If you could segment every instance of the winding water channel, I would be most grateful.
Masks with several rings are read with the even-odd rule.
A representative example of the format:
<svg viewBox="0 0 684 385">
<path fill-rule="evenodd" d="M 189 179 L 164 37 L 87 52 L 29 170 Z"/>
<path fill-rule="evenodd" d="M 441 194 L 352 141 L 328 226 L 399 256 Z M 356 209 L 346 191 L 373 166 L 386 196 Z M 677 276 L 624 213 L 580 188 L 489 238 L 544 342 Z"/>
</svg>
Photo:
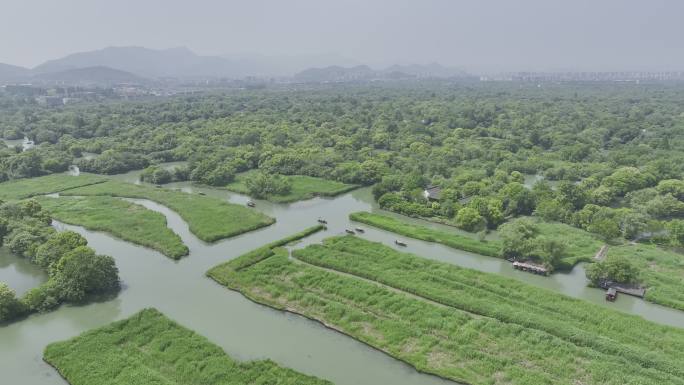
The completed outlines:
<svg viewBox="0 0 684 385">
<path fill-rule="evenodd" d="M 34 145 L 33 141 L 32 141 L 25 137 L 26 138 L 20 139 L 0 139 L 0 141 L 4 143 L 6 146 L 11 147 L 16 147 L 18 146 L 22 148 L 22 151 L 25 151 L 34 147 Z"/>
<path fill-rule="evenodd" d="M 235 358 L 244 360 L 269 358 L 283 365 L 302 372 L 330 380 L 339 385 L 366 384 L 454 384 L 435 377 L 419 373 L 407 365 L 310 320 L 252 303 L 241 295 L 218 285 L 204 275 L 209 268 L 266 243 L 279 239 L 315 224 L 317 217 L 328 219 L 328 231 L 313 234 L 295 247 L 301 247 L 333 235 L 344 233 L 344 229 L 356 226 L 348 222 L 348 213 L 362 210 L 377 211 L 369 188 L 364 188 L 330 199 L 316 199 L 285 205 L 257 201 L 257 209 L 277 219 L 276 224 L 260 230 L 212 244 L 201 241 L 189 232 L 187 224 L 174 212 L 154 202 L 143 200 L 131 200 L 167 216 L 169 227 L 179 234 L 190 250 L 190 256 L 175 262 L 155 251 L 119 240 L 104 233 L 87 231 L 81 227 L 55 223 L 57 228 L 74 230 L 84 235 L 98 253 L 112 255 L 116 260 L 123 283 L 123 290 L 115 299 L 81 306 L 63 306 L 51 313 L 34 315 L 26 319 L 0 327 L 0 384 L 66 384 L 52 368 L 42 362 L 42 350 L 47 344 L 75 336 L 85 331 L 127 317 L 145 307 L 155 307 L 183 325 L 205 336 Z M 684 327 L 684 313 L 669 309 L 626 296 L 620 296 L 617 302 L 606 304 L 601 290 L 587 288 L 581 265 L 569 274 L 559 274 L 547 278 L 516 271 L 505 261 L 464 252 L 408 238 L 405 250 L 426 257 L 480 270 L 497 273 L 665 324 Z M 20 293 L 46 278 L 42 272 L 0 250 L 0 278 Z M 194 192 L 200 191 L 243 205 L 249 198 L 222 190 L 192 186 L 186 182 L 168 186 Z M 393 245 L 397 235 L 366 227 L 363 237 Z"/>
</svg>

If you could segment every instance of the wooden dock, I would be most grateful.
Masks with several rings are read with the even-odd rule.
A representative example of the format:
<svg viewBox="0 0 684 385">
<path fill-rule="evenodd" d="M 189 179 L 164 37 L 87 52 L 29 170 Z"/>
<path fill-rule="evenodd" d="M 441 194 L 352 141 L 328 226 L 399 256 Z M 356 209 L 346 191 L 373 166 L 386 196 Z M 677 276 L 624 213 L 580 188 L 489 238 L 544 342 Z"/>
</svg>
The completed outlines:
<svg viewBox="0 0 684 385">
<path fill-rule="evenodd" d="M 595 255 L 594 258 L 595 260 L 600 261 L 604 259 L 606 255 L 608 249 L 608 245 L 606 245 L 604 244 Z"/>
<path fill-rule="evenodd" d="M 513 261 L 513 266 L 515 269 L 529 272 L 542 275 L 547 275 L 549 274 L 548 269 L 540 265 L 524 262 Z"/>
<path fill-rule="evenodd" d="M 645 288 L 631 285 L 621 285 L 617 284 L 612 286 L 616 291 L 625 294 L 630 295 L 641 298 L 644 298 L 646 290 Z"/>
<path fill-rule="evenodd" d="M 623 284 L 610 281 L 603 281 L 605 282 L 600 282 L 599 286 L 604 289 L 607 290 L 613 289 L 615 292 L 633 296 L 640 298 L 644 298 L 646 290 L 647 289 L 638 285 L 630 284 Z"/>
</svg>

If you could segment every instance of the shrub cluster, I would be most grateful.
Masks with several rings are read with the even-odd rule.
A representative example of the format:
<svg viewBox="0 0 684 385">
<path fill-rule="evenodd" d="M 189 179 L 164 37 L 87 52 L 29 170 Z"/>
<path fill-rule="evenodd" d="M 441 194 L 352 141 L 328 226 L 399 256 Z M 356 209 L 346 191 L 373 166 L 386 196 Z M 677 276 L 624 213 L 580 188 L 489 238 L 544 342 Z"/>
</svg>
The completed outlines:
<svg viewBox="0 0 684 385">
<path fill-rule="evenodd" d="M 36 200 L 28 200 L 16 203 L 5 203 L 0 206 L 0 244 L 4 244 L 14 253 L 40 266 L 48 272 L 48 281 L 26 293 L 21 299 L 17 299 L 12 291 L 4 285 L 0 288 L 0 321 L 7 321 L 35 311 L 48 311 L 63 302 L 79 303 L 94 295 L 114 292 L 119 289 L 119 281 L 118 270 L 112 257 L 95 254 L 94 250 L 87 246 L 87 241 L 80 234 L 70 231 L 58 232 L 50 226 L 51 219 Z"/>
</svg>

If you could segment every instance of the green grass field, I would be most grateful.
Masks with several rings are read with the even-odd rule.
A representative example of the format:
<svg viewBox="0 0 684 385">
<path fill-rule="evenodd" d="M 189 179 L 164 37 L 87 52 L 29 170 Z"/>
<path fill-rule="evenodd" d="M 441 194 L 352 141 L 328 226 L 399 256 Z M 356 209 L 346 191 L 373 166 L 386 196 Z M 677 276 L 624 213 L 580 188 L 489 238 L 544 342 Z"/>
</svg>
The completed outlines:
<svg viewBox="0 0 684 385">
<path fill-rule="evenodd" d="M 326 229 L 326 227 L 322 225 L 316 225 L 300 232 L 279 240 L 273 242 L 253 250 L 238 257 L 228 262 L 219 265 L 211 269 L 207 274 L 209 277 L 220 276 L 223 270 L 241 270 L 259 262 L 275 254 L 274 253 L 273 249 L 299 240 L 319 231 Z"/>
<path fill-rule="evenodd" d="M 278 365 L 270 360 L 246 362 L 235 361 L 220 348 L 198 334 L 179 325 L 154 309 L 146 309 L 127 319 L 85 333 L 73 339 L 48 345 L 44 353 L 44 360 L 57 369 L 62 376 L 72 385 L 188 385 L 192 384 L 213 385 L 315 385 L 332 384 L 327 381 L 308 376 Z"/>
<path fill-rule="evenodd" d="M 517 280 L 501 277 L 497 275 L 459 267 L 451 264 L 424 259 L 407 253 L 400 253 L 391 248 L 354 237 L 329 238 L 321 245 L 313 245 L 294 253 L 295 257 L 308 263 L 365 278 L 450 306 L 473 313 L 540 330 L 582 346 L 587 346 L 608 353 L 614 349 L 613 344 L 606 344 L 606 340 L 619 342 L 625 355 L 630 354 L 632 359 L 637 360 L 654 353 L 649 347 L 662 338 L 679 339 L 678 343 L 670 347 L 668 354 L 674 354 L 678 346 L 684 343 L 684 332 L 673 338 L 668 333 L 675 330 L 667 327 L 652 329 L 653 324 L 640 319 L 522 283 Z M 656 366 L 656 362 L 648 364 Z"/>
<path fill-rule="evenodd" d="M 409 237 L 429 242 L 439 243 L 449 247 L 488 256 L 497 257 L 501 258 L 501 244 L 497 241 L 483 241 L 456 233 L 449 232 L 409 223 L 386 215 L 378 214 L 367 212 L 356 212 L 349 215 L 351 220 Z"/>
<path fill-rule="evenodd" d="M 535 222 L 539 229 L 540 235 L 565 242 L 567 246 L 568 257 L 561 259 L 561 266 L 557 266 L 557 270 L 570 270 L 577 264 L 581 262 L 592 262 L 595 255 L 604 243 L 589 232 L 563 223 L 550 223 L 539 220 Z"/>
<path fill-rule="evenodd" d="M 288 194 L 282 195 L 272 195 L 267 197 L 267 200 L 278 203 L 287 203 L 296 201 L 309 199 L 318 196 L 331 197 L 353 190 L 359 186 L 330 180 L 308 176 L 298 175 L 286 175 L 285 178 L 291 182 L 291 190 Z M 237 175 L 234 182 L 227 185 L 228 190 L 247 195 L 249 192 L 244 181 L 257 171 L 251 170 Z"/>
<path fill-rule="evenodd" d="M 87 197 L 64 197 L 58 198 L 40 197 L 39 201 L 43 207 L 49 211 L 54 219 L 67 223 L 82 226 L 90 230 L 108 232 L 121 239 L 157 250 L 171 258 L 178 259 L 188 254 L 189 250 L 183 243 L 180 237 L 167 227 L 166 219 L 163 215 L 136 204 L 117 198 L 106 196 L 91 196 Z"/>
<path fill-rule="evenodd" d="M 652 302 L 684 311 L 684 255 L 663 249 L 653 245 L 641 244 L 625 245 L 608 248 L 608 255 L 622 255 L 626 257 L 640 268 L 640 283 L 647 287 L 645 299 Z"/>
<path fill-rule="evenodd" d="M 409 237 L 429 242 L 439 243 L 452 248 L 463 250 L 487 256 L 502 258 L 501 242 L 497 240 L 491 240 L 481 241 L 477 239 L 459 234 L 406 222 L 390 216 L 366 212 L 358 212 L 350 214 L 351 220 Z M 558 270 L 569 270 L 580 262 L 590 262 L 603 243 L 588 232 L 560 223 L 549 223 L 541 221 L 535 221 L 539 229 L 540 235 L 564 241 L 567 245 L 568 256 L 562 259 Z"/>
<path fill-rule="evenodd" d="M 17 200 L 27 198 L 34 196 L 60 192 L 69 189 L 105 182 L 107 178 L 89 174 L 84 174 L 77 176 L 72 176 L 65 174 L 54 174 L 41 177 L 26 179 L 19 179 L 6 182 L 0 184 L 0 200 Z"/>
<path fill-rule="evenodd" d="M 164 205 L 178 213 L 188 224 L 191 232 L 203 241 L 212 242 L 237 235 L 273 224 L 275 220 L 255 210 L 212 197 L 186 193 L 180 191 L 157 188 L 143 185 L 137 185 L 110 180 L 104 183 L 68 190 L 61 195 L 93 196 L 109 196 L 148 199 Z"/>
<path fill-rule="evenodd" d="M 259 303 L 300 314 L 315 319 L 404 361 L 423 371 L 468 384 L 573 384 L 684 384 L 684 331 L 648 322 L 640 318 L 597 306 L 492 274 L 478 272 L 424 259 L 355 237 L 329 239 L 322 245 L 313 245 L 293 253 L 297 261 L 289 260 L 285 249 L 276 249 L 273 256 L 239 270 L 226 268 L 212 275 L 214 279 Z M 239 259 L 227 264 L 241 266 Z"/>
</svg>

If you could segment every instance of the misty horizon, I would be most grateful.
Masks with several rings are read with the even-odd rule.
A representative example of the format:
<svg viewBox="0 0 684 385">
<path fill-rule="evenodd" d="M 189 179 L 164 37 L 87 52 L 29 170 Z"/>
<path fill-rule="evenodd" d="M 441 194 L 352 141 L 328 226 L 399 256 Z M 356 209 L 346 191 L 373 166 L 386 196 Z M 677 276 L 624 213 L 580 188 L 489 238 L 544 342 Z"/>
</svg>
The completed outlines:
<svg viewBox="0 0 684 385">
<path fill-rule="evenodd" d="M 73 0 L 71 6 L 41 0 L 10 1 L 2 7 L 9 17 L 0 26 L 3 36 L 16 36 L 0 42 L 0 63 L 33 68 L 45 62 L 79 52 L 98 50 L 108 47 L 142 47 L 154 49 L 186 47 L 198 55 L 232 57 L 260 55 L 278 60 L 287 57 L 338 57 L 341 65 L 367 65 L 373 68 L 382 68 L 396 64 L 404 65 L 437 63 L 475 73 L 527 71 L 561 72 L 588 71 L 684 71 L 684 52 L 680 49 L 684 28 L 678 19 L 684 10 L 684 3 L 662 0 L 648 2 L 607 0 L 599 3 L 584 0 L 572 2 L 529 0 L 513 3 L 497 0 L 476 2 L 433 0 L 419 2 L 378 0 L 369 3 L 355 0 L 345 2 L 300 0 L 283 4 L 268 0 L 251 2 L 199 0 L 191 6 L 177 1 L 149 1 L 141 4 L 127 0 L 116 2 Z"/>
</svg>

